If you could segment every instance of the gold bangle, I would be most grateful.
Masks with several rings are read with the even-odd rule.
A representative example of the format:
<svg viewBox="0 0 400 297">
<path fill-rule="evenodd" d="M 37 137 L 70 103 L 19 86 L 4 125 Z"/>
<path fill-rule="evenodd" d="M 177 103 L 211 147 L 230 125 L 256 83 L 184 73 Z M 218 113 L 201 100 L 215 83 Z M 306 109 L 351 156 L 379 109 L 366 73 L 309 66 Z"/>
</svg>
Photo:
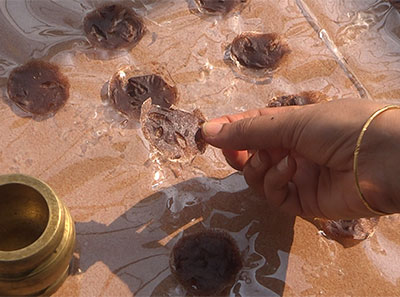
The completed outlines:
<svg viewBox="0 0 400 297">
<path fill-rule="evenodd" d="M 386 111 L 392 109 L 400 109 L 400 106 L 396 105 L 388 105 L 378 110 L 371 115 L 368 119 L 363 126 L 360 134 L 357 141 L 354 153 L 353 164 L 353 170 L 355 179 L 355 183 L 358 191 L 359 196 L 361 200 L 368 210 L 377 215 L 386 215 L 389 213 L 386 213 L 373 209 L 366 200 L 365 197 L 362 192 L 359 184 L 358 175 L 358 158 L 360 150 L 361 143 L 366 131 L 373 120 L 381 114 Z"/>
</svg>

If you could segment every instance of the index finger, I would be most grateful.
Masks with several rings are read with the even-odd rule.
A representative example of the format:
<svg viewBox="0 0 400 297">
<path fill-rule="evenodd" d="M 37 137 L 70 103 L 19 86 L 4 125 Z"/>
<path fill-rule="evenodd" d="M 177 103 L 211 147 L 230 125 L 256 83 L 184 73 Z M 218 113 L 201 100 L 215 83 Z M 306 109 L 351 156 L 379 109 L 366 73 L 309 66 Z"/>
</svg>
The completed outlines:
<svg viewBox="0 0 400 297">
<path fill-rule="evenodd" d="M 291 111 L 295 109 L 302 108 L 299 106 L 287 106 L 283 107 L 269 107 L 257 109 L 254 109 L 239 113 L 235 114 L 227 115 L 225 115 L 221 117 L 210 120 L 208 122 L 225 124 L 226 123 L 232 123 L 243 119 L 248 118 L 256 117 L 264 115 L 272 115 L 281 113 Z"/>
</svg>

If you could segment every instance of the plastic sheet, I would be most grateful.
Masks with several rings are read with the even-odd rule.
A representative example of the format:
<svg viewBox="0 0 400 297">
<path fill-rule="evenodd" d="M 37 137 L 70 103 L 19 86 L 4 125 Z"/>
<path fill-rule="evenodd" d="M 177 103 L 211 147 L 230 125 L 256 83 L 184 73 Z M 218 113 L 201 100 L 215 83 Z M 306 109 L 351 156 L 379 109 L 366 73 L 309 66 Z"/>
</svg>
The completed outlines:
<svg viewBox="0 0 400 297">
<path fill-rule="evenodd" d="M 386 2 L 370 1 L 279 1 L 253 0 L 223 16 L 205 15 L 195 11 L 195 3 L 190 0 L 145 0 L 124 2 L 143 18 L 147 31 L 142 40 L 132 49 L 113 52 L 93 49 L 87 42 L 83 32 L 82 20 L 87 13 L 105 2 L 84 0 L 68 1 L 1 1 L 0 6 L 0 28 L 4 39 L 0 44 L 0 82 L 1 90 L 0 113 L 0 167 L 3 173 L 19 172 L 33 175 L 48 182 L 69 208 L 76 223 L 78 245 L 70 277 L 55 295 L 60 296 L 185 296 L 184 290 L 171 275 L 168 264 L 170 251 L 183 232 L 196 232 L 210 227 L 227 231 L 237 241 L 244 260 L 244 266 L 229 296 L 315 296 L 360 295 L 364 296 L 397 295 L 400 278 L 398 255 L 400 246 L 397 230 L 400 219 L 397 215 L 383 218 L 374 237 L 348 249 L 320 235 L 315 227 L 302 219 L 290 217 L 270 210 L 263 200 L 248 189 L 242 176 L 229 167 L 218 150 L 209 147 L 204 155 L 197 156 L 188 164 L 166 164 L 155 161 L 150 155 L 137 121 L 128 119 L 114 110 L 106 98 L 108 81 L 116 71 L 128 66 L 169 76 L 178 89 L 178 108 L 189 111 L 198 108 L 209 118 L 268 105 L 272 97 L 316 90 L 335 100 L 358 97 L 400 100 L 398 66 L 400 46 L 396 36 L 399 13 Z M 70 97 L 65 106 L 52 117 L 44 119 L 31 118 L 21 113 L 7 100 L 6 83 L 10 71 L 33 58 L 43 59 L 58 65 L 71 84 Z M 287 42 L 291 52 L 269 80 L 255 81 L 239 75 L 224 59 L 227 47 L 239 33 L 246 32 L 274 32 Z"/>
</svg>

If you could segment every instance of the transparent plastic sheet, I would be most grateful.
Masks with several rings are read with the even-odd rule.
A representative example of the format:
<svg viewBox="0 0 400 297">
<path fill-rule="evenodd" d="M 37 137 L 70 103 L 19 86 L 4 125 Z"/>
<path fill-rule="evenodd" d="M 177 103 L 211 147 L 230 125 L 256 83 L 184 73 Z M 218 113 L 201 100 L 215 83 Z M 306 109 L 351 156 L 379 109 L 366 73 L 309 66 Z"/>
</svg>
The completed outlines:
<svg viewBox="0 0 400 297">
<path fill-rule="evenodd" d="M 247 4 L 223 17 L 194 12 L 194 1 L 172 0 L 158 1 L 152 0 L 126 1 L 144 20 L 148 31 L 138 45 L 129 51 L 106 52 L 93 49 L 86 41 L 82 28 L 82 20 L 87 13 L 105 2 L 101 1 L 4 1 L 0 2 L 0 31 L 11 40 L 0 44 L 0 79 L 2 100 L 0 104 L 0 165 L 3 173 L 19 172 L 34 175 L 49 183 L 70 209 L 77 226 L 78 244 L 70 277 L 55 295 L 64 296 L 132 295 L 137 296 L 185 296 L 185 291 L 169 273 L 169 252 L 182 233 L 214 228 L 225 230 L 236 240 L 243 257 L 244 267 L 230 292 L 230 296 L 377 295 L 393 295 L 399 284 L 398 258 L 400 242 L 396 235 L 399 218 L 395 216 L 383 218 L 374 237 L 350 249 L 346 249 L 320 235 L 315 227 L 301 219 L 296 219 L 274 212 L 247 188 L 242 176 L 230 168 L 219 151 L 211 148 L 188 164 L 161 163 L 152 157 L 144 140 L 138 122 L 126 118 L 114 110 L 106 98 L 108 82 L 114 73 L 128 65 L 146 73 L 150 69 L 158 74 L 170 77 L 178 89 L 180 100 L 176 107 L 190 112 L 198 107 L 208 118 L 264 106 L 275 96 L 318 90 L 334 99 L 361 97 L 360 86 L 369 94 L 382 89 L 360 74 L 358 64 L 349 63 L 351 51 L 332 38 L 329 29 L 332 23 L 346 30 L 337 20 L 345 8 L 354 12 L 378 5 L 376 1 L 362 2 L 365 7 L 347 6 L 346 2 L 329 1 L 325 2 L 252 0 Z M 65 107 L 52 117 L 44 119 L 27 117 L 6 100 L 6 80 L 11 70 L 32 58 L 40 58 L 57 64 L 70 81 L 70 97 Z M 244 76 L 224 60 L 227 47 L 237 35 L 244 32 L 277 32 L 292 50 L 286 61 L 275 70 L 270 80 L 257 80 Z M 377 60 L 388 59 L 388 72 L 383 71 L 385 79 L 393 74 L 392 61 L 396 57 L 385 51 Z M 309 23 L 313 20 L 323 26 L 331 44 Z M 357 277 L 362 270 L 364 281 L 360 282 Z"/>
<path fill-rule="evenodd" d="M 400 100 L 399 82 L 400 43 L 400 11 L 388 1 L 379 1 L 375 0 L 367 1 L 332 1 L 320 2 L 301 0 L 303 8 L 312 14 L 311 18 L 316 20 L 316 29 L 326 40 L 335 45 L 336 56 L 343 62 L 345 68 L 350 72 L 364 97 L 375 100 Z"/>
</svg>

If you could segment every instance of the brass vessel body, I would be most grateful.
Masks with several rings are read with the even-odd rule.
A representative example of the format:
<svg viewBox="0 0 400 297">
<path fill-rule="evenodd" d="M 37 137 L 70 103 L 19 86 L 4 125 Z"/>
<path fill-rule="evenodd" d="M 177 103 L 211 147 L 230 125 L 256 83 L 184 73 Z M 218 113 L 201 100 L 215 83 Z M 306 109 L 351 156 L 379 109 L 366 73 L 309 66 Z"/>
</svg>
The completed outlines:
<svg viewBox="0 0 400 297">
<path fill-rule="evenodd" d="M 50 295 L 62 284 L 67 275 L 75 244 L 75 227 L 69 212 L 48 185 L 33 177 L 19 174 L 0 176 L 0 296 Z"/>
</svg>

